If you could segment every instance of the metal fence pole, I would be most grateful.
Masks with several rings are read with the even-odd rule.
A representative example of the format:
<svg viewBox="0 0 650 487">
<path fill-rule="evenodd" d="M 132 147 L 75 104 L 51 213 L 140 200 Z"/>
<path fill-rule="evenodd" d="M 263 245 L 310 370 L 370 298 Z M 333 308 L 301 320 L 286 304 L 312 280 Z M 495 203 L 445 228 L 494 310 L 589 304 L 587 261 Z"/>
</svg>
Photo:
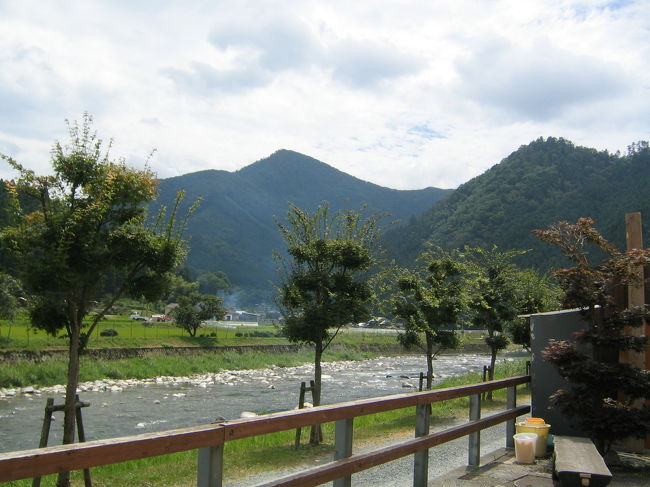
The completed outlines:
<svg viewBox="0 0 650 487">
<path fill-rule="evenodd" d="M 197 487 L 221 487 L 223 474 L 223 445 L 210 447 L 200 448 L 198 452 L 197 485 Z"/>
<path fill-rule="evenodd" d="M 334 459 L 337 460 L 348 457 L 352 455 L 353 437 L 353 418 L 346 418 L 335 422 L 335 446 Z M 351 475 L 334 480 L 333 485 L 335 487 L 351 487 Z"/>
<path fill-rule="evenodd" d="M 416 487 L 426 487 L 428 482 L 428 461 L 429 463 L 428 449 L 417 451 L 414 455 L 414 463 L 413 486 Z M 430 418 L 431 408 L 429 404 L 423 404 L 416 406 L 416 414 L 415 437 L 425 436 L 429 434 L 430 424 Z"/>
<path fill-rule="evenodd" d="M 480 463 L 480 431 L 469 434 L 468 463 L 469 467 L 478 467 Z M 474 421 L 480 419 L 481 411 L 480 398 L 480 394 L 470 395 L 469 418 L 470 421 Z"/>
<path fill-rule="evenodd" d="M 516 418 L 511 419 L 506 422 L 506 447 L 510 448 L 514 448 L 514 441 L 513 436 L 515 433 L 515 426 Z M 516 386 L 512 386 L 507 388 L 507 392 L 506 409 L 512 409 L 516 407 Z"/>
</svg>

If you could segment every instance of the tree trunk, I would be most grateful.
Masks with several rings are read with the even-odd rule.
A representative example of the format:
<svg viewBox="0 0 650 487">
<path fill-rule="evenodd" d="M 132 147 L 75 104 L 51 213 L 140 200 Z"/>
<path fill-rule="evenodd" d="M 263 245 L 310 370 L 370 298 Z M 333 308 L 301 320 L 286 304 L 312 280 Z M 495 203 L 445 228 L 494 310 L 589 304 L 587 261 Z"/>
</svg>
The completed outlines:
<svg viewBox="0 0 650 487">
<path fill-rule="evenodd" d="M 433 336 L 429 333 L 425 333 L 426 339 L 426 352 L 427 370 L 427 374 L 426 389 L 429 390 L 432 388 L 433 370 L 433 346 L 434 348 Z"/>
<path fill-rule="evenodd" d="M 64 406 L 63 444 L 69 444 L 74 443 L 75 436 L 76 404 L 76 395 L 79 378 L 79 356 L 80 334 L 80 327 L 74 324 L 71 328 L 71 332 L 69 340 L 69 349 L 68 370 L 65 401 Z M 59 474 L 57 481 L 57 487 L 69 487 L 69 472 L 64 472 Z"/>
<path fill-rule="evenodd" d="M 322 372 L 321 363 L 323 350 L 323 346 L 322 342 L 317 342 L 315 345 L 315 358 L 314 363 L 315 367 L 314 372 L 314 382 L 313 401 L 313 406 L 319 406 L 321 402 L 321 388 Z M 310 440 L 310 445 L 317 446 L 322 442 L 322 434 L 321 425 L 315 425 L 311 427 Z"/>
</svg>

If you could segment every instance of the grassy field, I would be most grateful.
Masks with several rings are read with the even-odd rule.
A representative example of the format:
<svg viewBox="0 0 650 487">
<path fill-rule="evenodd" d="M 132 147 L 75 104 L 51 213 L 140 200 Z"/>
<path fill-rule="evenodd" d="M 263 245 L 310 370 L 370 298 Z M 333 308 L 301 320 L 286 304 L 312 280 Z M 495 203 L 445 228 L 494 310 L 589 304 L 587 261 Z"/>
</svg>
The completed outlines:
<svg viewBox="0 0 650 487">
<path fill-rule="evenodd" d="M 300 465 L 311 465 L 316 461 L 331 457 L 333 450 L 333 424 L 324 424 L 324 444 L 315 448 L 304 445 L 297 450 L 293 449 L 294 430 L 226 443 L 224 457 L 226 482 L 236 481 L 257 473 Z M 118 485 L 127 487 L 146 486 L 187 486 L 196 485 L 196 450 L 177 454 L 162 456 L 92 469 L 93 483 L 98 487 Z M 410 408 L 355 418 L 355 448 L 392 437 L 412 435 L 414 424 L 414 410 Z M 432 405 L 432 425 L 443 424 L 457 417 L 467 417 L 468 398 L 461 398 Z M 524 361 L 503 364 L 497 367 L 496 378 L 525 374 Z M 474 383 L 481 380 L 480 375 L 474 373 L 463 377 L 450 379 L 436 387 L 449 387 Z M 503 409 L 505 402 L 505 391 L 498 391 L 493 401 L 483 403 L 483 409 Z M 83 485 L 82 472 L 75 472 L 72 477 L 74 487 Z M 6 483 L 6 486 L 25 487 L 31 485 L 31 480 Z M 47 476 L 41 485 L 50 486 L 55 484 L 55 476 Z M 520 397 L 528 394 L 520 387 Z"/>
<path fill-rule="evenodd" d="M 264 344 L 288 344 L 288 340 L 282 336 L 279 327 L 269 324 L 257 326 L 202 326 L 195 337 L 191 337 L 187 332 L 170 322 L 147 322 L 132 320 L 127 316 L 110 316 L 94 330 L 89 343 L 89 348 L 97 348 L 185 346 L 249 345 Z M 23 318 L 11 322 L 3 321 L 0 325 L 0 350 L 21 350 L 66 349 L 67 340 L 63 332 L 57 337 L 50 336 L 43 331 L 30 327 L 27 319 Z M 380 333 L 370 330 L 349 330 L 343 329 L 337 338 L 338 343 L 350 344 L 363 343 L 391 344 L 396 342 L 395 333 Z M 101 332 L 108 329 L 116 330 L 118 335 L 114 337 L 101 336 Z"/>
</svg>

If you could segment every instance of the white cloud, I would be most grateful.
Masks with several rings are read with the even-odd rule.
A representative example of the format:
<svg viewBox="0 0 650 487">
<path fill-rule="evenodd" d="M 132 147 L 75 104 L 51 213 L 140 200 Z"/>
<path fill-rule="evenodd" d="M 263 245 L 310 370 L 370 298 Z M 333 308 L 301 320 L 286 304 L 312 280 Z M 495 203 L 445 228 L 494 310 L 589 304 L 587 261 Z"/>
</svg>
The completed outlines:
<svg viewBox="0 0 650 487">
<path fill-rule="evenodd" d="M 650 21 L 649 1 L 564 0 L 498 1 L 463 0 L 443 2 L 400 1 L 346 2 L 340 0 L 183 2 L 38 2 L 34 0 L 1 1 L 0 7 L 0 149 L 38 171 L 46 171 L 52 140 L 66 138 L 64 119 L 78 119 L 85 109 L 93 114 L 101 137 L 115 137 L 114 152 L 140 165 L 151 148 L 159 149 L 151 165 L 163 177 L 210 168 L 234 170 L 282 148 L 298 150 L 363 179 L 393 188 L 453 187 L 477 175 L 519 147 L 540 136 L 562 136 L 581 144 L 614 151 L 649 135 L 650 43 L 646 42 Z"/>
<path fill-rule="evenodd" d="M 595 57 L 573 54 L 543 40 L 525 48 L 498 40 L 485 43 L 469 57 L 457 63 L 460 81 L 458 88 L 461 95 L 467 95 L 480 105 L 488 105 L 512 114 L 522 120 L 545 121 L 553 119 L 572 107 L 614 98 L 627 88 L 627 82 L 620 66 L 613 63 L 605 63 Z"/>
</svg>

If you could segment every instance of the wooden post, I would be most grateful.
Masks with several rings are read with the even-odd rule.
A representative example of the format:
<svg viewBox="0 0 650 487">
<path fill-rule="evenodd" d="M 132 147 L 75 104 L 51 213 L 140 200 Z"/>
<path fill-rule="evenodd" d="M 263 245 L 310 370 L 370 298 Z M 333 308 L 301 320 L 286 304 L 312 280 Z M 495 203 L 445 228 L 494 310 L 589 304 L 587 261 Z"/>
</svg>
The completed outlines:
<svg viewBox="0 0 650 487">
<path fill-rule="evenodd" d="M 426 487 L 428 483 L 428 461 L 429 463 L 428 449 L 417 451 L 414 455 L 413 487 Z M 415 437 L 420 437 L 428 435 L 430 430 L 430 416 L 431 408 L 429 404 L 416 405 L 416 414 Z"/>
<path fill-rule="evenodd" d="M 321 444 L 323 440 L 323 436 L 321 424 L 316 424 L 318 425 L 312 425 L 311 430 L 311 434 L 314 435 L 318 435 L 318 440 Z M 309 391 L 311 391 L 312 399 L 312 404 L 314 404 L 314 400 L 316 388 L 315 382 L 314 380 L 310 380 L 310 386 Z M 314 430 L 316 431 L 314 434 Z"/>
<path fill-rule="evenodd" d="M 516 429 L 515 426 L 516 419 L 514 417 L 513 419 L 506 421 L 506 448 L 514 448 L 514 441 L 513 437 Z M 507 388 L 507 392 L 506 409 L 514 409 L 516 406 L 516 386 L 512 386 Z"/>
<path fill-rule="evenodd" d="M 480 463 L 480 431 L 468 434 L 469 441 L 468 452 L 468 465 L 471 467 L 478 467 Z M 481 415 L 480 394 L 470 395 L 469 418 L 470 421 L 480 420 Z"/>
<path fill-rule="evenodd" d="M 625 215 L 626 225 L 626 234 L 627 250 L 643 249 L 641 212 L 634 213 L 629 213 Z M 645 288 L 643 282 L 643 276 L 644 270 L 642 266 L 634 270 L 637 275 L 639 283 L 635 285 L 628 285 L 627 292 L 628 296 L 627 307 L 641 306 L 645 305 Z M 641 370 L 646 370 L 646 352 L 637 352 L 633 350 L 626 350 L 619 353 L 619 359 L 621 363 L 626 363 Z M 631 450 L 639 452 L 645 447 L 650 447 L 650 437 L 645 439 L 645 443 L 643 439 L 629 438 L 625 441 L 625 446 Z M 624 334 L 632 336 L 645 336 L 647 324 L 645 323 L 639 327 L 625 327 Z M 632 406 L 641 407 L 644 400 L 640 400 Z"/>
<path fill-rule="evenodd" d="M 483 365 L 482 381 L 485 382 L 488 380 L 488 373 L 490 370 L 490 366 Z M 486 396 L 487 393 L 482 393 L 481 396 L 481 400 L 485 400 Z M 491 390 L 490 393 L 488 394 L 491 394 Z"/>
<path fill-rule="evenodd" d="M 47 446 L 52 419 L 52 413 L 56 411 L 64 411 L 64 405 L 54 405 L 54 398 L 47 398 L 41 436 L 39 444 L 39 448 L 43 448 Z M 80 401 L 78 394 L 74 396 L 76 400 L 75 413 L 75 417 L 77 426 L 79 442 L 85 442 L 85 433 L 82 419 L 81 408 L 90 406 L 90 403 Z M 92 487 L 92 483 L 90 474 L 90 470 L 88 468 L 83 469 L 84 475 L 84 483 L 85 487 Z M 41 477 L 34 477 L 32 481 L 32 487 L 39 487 L 41 482 Z"/>
<path fill-rule="evenodd" d="M 47 446 L 51 424 L 52 418 L 52 410 L 54 399 L 52 398 L 47 398 L 44 416 L 42 429 L 41 436 L 39 444 L 39 448 L 43 448 Z M 32 480 L 32 487 L 40 487 L 41 481 L 41 477 L 34 477 Z"/>
<path fill-rule="evenodd" d="M 353 418 L 346 418 L 335 422 L 335 444 L 334 461 L 352 456 L 353 438 Z M 351 487 L 351 475 L 336 479 L 333 483 L 333 487 Z"/>
<path fill-rule="evenodd" d="M 419 390 L 420 392 L 424 390 L 424 381 L 425 377 L 427 380 L 427 384 L 432 384 L 432 380 L 433 378 L 431 374 L 427 370 L 426 376 L 424 372 L 420 372 L 419 377 Z"/>
<path fill-rule="evenodd" d="M 199 449 L 198 456 L 197 481 L 197 487 L 222 487 L 223 465 L 223 444 L 218 446 L 208 447 Z"/>
<path fill-rule="evenodd" d="M 83 424 L 82 417 L 81 409 L 83 406 L 79 398 L 78 394 L 75 396 L 76 400 L 76 410 L 75 412 L 77 425 L 78 435 L 79 442 L 85 442 L 85 432 Z M 92 482 L 90 474 L 90 470 L 87 468 L 83 470 L 84 476 L 84 483 L 85 487 L 92 487 Z"/>
<path fill-rule="evenodd" d="M 299 400 L 298 409 L 304 409 L 304 401 L 306 389 L 306 385 L 303 380 L 300 387 Z M 295 449 L 298 449 L 300 445 L 301 433 L 301 429 L 299 426 L 296 430 L 295 442 L 294 445 Z"/>
</svg>

